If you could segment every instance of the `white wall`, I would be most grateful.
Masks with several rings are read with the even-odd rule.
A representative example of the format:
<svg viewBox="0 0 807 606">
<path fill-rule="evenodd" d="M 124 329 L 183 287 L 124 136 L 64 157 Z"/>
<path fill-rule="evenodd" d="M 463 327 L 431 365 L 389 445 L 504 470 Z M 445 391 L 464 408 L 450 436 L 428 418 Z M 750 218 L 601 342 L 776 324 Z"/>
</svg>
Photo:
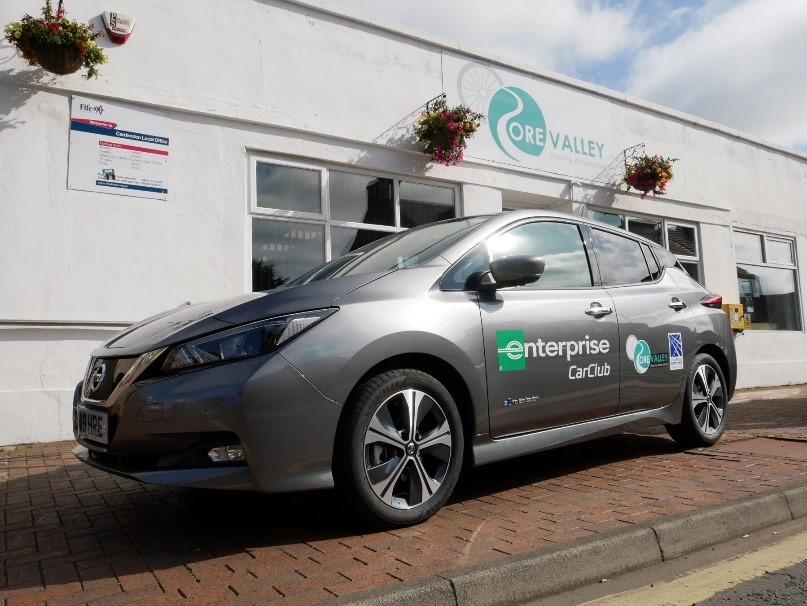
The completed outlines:
<svg viewBox="0 0 807 606">
<path fill-rule="evenodd" d="M 465 213 L 492 212 L 513 195 L 525 204 L 555 202 L 564 208 L 578 208 L 578 203 L 699 223 L 706 285 L 729 301 L 738 301 L 730 226 L 796 236 L 800 266 L 807 267 L 807 222 L 795 213 L 807 175 L 807 160 L 723 128 L 553 74 L 538 74 L 610 99 L 614 141 L 620 149 L 644 142 L 648 152 L 680 158 L 666 197 L 647 200 L 590 182 L 569 188 L 573 178 L 481 162 L 466 162 L 456 167 L 432 166 L 413 146 L 410 127 L 427 100 L 442 92 L 441 54 L 444 49 L 460 52 L 459 45 L 385 24 L 371 24 L 335 7 L 323 12 L 317 2 L 230 0 L 208 3 L 185 0 L 120 0 L 113 9 L 136 16 L 137 24 L 130 41 L 120 47 L 104 41 L 110 60 L 99 79 L 87 82 L 78 76 L 54 77 L 26 66 L 5 41 L 0 46 L 0 331 L 0 444 L 69 437 L 69 402 L 92 349 L 111 334 L 105 328 L 21 328 L 19 322 L 128 323 L 187 300 L 202 301 L 250 290 L 249 154 L 258 153 L 460 183 Z M 171 146 L 169 195 L 166 201 L 67 190 L 70 94 L 157 108 L 169 113 Z M 807 338 L 804 333 L 749 333 L 737 340 L 741 363 L 740 386 L 807 382 Z M 111 8 L 99 0 L 70 3 L 68 16 L 84 22 Z M 0 5 L 0 22 L 7 23 L 33 10 L 29 0 L 4 0 Z M 475 52 L 474 60 L 496 62 L 500 59 Z"/>
</svg>

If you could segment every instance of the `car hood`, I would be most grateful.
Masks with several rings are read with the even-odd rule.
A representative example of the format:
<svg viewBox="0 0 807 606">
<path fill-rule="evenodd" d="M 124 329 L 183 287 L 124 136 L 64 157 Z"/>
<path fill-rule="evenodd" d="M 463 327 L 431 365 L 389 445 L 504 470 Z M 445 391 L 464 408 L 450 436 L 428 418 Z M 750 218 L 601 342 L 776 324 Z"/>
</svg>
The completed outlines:
<svg viewBox="0 0 807 606">
<path fill-rule="evenodd" d="M 280 315 L 329 307 L 336 304 L 339 298 L 390 272 L 380 272 L 332 279 L 264 292 L 252 293 L 226 299 L 192 305 L 183 305 L 175 309 L 153 316 L 122 331 L 93 352 L 93 357 L 122 357 L 139 355 L 143 353 L 182 342 L 234 326 Z"/>
</svg>

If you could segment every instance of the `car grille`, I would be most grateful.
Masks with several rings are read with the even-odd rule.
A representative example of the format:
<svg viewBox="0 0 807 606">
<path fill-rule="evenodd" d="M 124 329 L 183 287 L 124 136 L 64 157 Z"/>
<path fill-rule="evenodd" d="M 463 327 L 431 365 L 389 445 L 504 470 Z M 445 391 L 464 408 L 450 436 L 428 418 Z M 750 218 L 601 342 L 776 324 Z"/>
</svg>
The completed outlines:
<svg viewBox="0 0 807 606">
<path fill-rule="evenodd" d="M 96 358 L 92 359 L 83 387 L 83 395 L 85 399 L 104 401 L 109 397 L 126 374 L 139 359 L 135 358 Z"/>
</svg>

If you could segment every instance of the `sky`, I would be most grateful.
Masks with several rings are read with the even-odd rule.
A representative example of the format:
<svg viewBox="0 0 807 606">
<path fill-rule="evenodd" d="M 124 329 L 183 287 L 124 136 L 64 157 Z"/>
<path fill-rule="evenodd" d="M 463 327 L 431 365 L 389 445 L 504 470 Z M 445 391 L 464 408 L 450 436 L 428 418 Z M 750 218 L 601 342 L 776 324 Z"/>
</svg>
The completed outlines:
<svg viewBox="0 0 807 606">
<path fill-rule="evenodd" d="M 330 0 L 337 4 L 462 43 L 473 49 L 488 52 L 599 85 L 726 125 L 767 141 L 807 151 L 807 0 L 403 0 Z"/>
</svg>

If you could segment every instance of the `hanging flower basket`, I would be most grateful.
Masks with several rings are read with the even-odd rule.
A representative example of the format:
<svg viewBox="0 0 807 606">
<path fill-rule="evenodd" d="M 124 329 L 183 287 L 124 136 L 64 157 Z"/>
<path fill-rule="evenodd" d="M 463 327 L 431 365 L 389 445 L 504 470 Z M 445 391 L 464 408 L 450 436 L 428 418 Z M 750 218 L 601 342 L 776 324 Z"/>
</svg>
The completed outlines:
<svg viewBox="0 0 807 606">
<path fill-rule="evenodd" d="M 12 22 L 5 26 L 4 31 L 7 41 L 15 46 L 25 60 L 31 65 L 40 67 L 52 73 L 63 75 L 77 72 L 83 65 L 87 70 L 85 78 L 98 77 L 97 65 L 107 62 L 107 57 L 94 41 L 101 33 L 95 33 L 90 26 L 66 19 L 63 0 L 59 0 L 57 9 L 54 13 L 51 0 L 46 0 L 41 19 L 26 15 L 18 22 Z"/>
<path fill-rule="evenodd" d="M 626 163 L 623 181 L 628 185 L 628 189 L 633 188 L 642 192 L 641 198 L 645 200 L 647 193 L 652 192 L 654 196 L 666 194 L 666 185 L 673 177 L 672 165 L 677 159 L 663 157 L 659 155 L 648 156 L 643 154 Z"/>
<path fill-rule="evenodd" d="M 61 75 L 71 74 L 79 70 L 83 63 L 83 57 L 75 45 L 52 44 L 54 45 L 44 45 L 32 51 L 38 65 L 47 71 Z"/>
<path fill-rule="evenodd" d="M 429 102 L 415 124 L 414 133 L 423 147 L 423 153 L 430 155 L 434 161 L 447 166 L 458 164 L 463 158 L 463 154 L 467 145 L 467 141 L 480 128 L 480 121 L 484 116 L 463 105 L 459 105 L 452 108 L 447 107 L 444 94 L 436 99 Z"/>
</svg>

